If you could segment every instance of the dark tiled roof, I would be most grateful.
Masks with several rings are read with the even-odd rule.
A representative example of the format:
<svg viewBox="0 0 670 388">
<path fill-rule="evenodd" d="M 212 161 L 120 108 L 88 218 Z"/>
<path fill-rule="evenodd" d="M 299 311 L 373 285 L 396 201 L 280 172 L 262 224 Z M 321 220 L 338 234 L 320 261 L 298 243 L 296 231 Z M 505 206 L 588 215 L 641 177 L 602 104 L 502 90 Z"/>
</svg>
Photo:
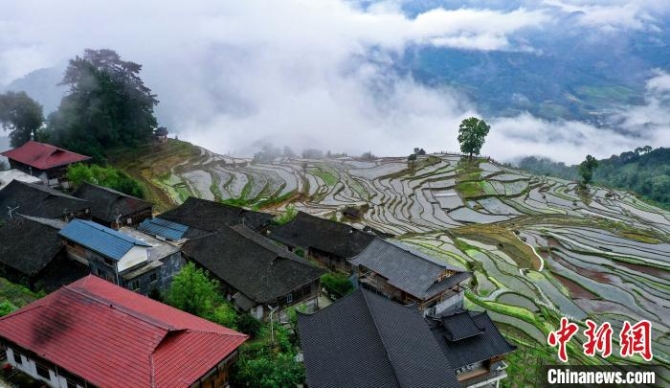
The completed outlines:
<svg viewBox="0 0 670 388">
<path fill-rule="evenodd" d="M 131 250 L 134 246 L 151 247 L 148 243 L 139 240 L 129 235 L 106 227 L 91 221 L 75 219 L 65 226 L 59 233 L 59 235 L 80 245 L 114 260 L 119 260 Z"/>
<path fill-rule="evenodd" d="M 477 325 L 468 311 L 462 311 L 446 317 L 442 317 L 442 324 L 445 330 L 444 337 L 450 341 L 456 341 L 460 340 L 484 333 L 484 328 Z"/>
<path fill-rule="evenodd" d="M 152 203 L 143 200 L 117 191 L 112 189 L 95 185 L 85 183 L 73 193 L 73 196 L 87 200 L 91 203 L 91 213 L 94 218 L 107 223 L 112 223 L 116 221 L 117 217 L 121 216 L 121 219 L 139 212 L 147 210 L 152 208 Z"/>
<path fill-rule="evenodd" d="M 40 185 L 26 183 L 15 180 L 0 191 L 0 221 L 8 219 L 8 208 L 12 209 L 16 208 L 15 213 L 19 213 L 30 216 L 49 218 L 63 218 L 64 215 L 83 211 L 90 208 L 90 203 L 82 199 L 70 196 L 56 190 Z"/>
<path fill-rule="evenodd" d="M 359 290 L 312 315 L 298 314 L 298 326 L 304 357 L 307 385 L 313 388 L 334 387 L 459 387 L 453 368 L 436 343 L 420 313 L 414 309 L 404 307 L 389 300 L 364 290 Z"/>
<path fill-rule="evenodd" d="M 15 216 L 0 228 L 0 262 L 5 265 L 29 276 L 36 275 L 52 262 L 55 257 L 65 248 L 58 235 L 59 229 L 19 216 Z"/>
<path fill-rule="evenodd" d="M 431 330 L 437 342 L 453 367 L 458 368 L 494 357 L 506 354 L 516 349 L 514 345 L 509 344 L 501 334 L 486 312 L 474 312 L 468 311 L 463 314 L 468 314 L 471 318 L 471 323 L 464 319 L 461 313 L 430 319 Z M 453 341 L 448 339 L 448 332 L 444 324 L 452 329 L 457 324 L 473 324 L 477 327 L 471 327 L 470 330 L 461 328 L 461 332 L 483 330 L 480 334 Z"/>
<path fill-rule="evenodd" d="M 471 277 L 471 273 L 448 265 L 402 244 L 394 243 L 379 239 L 375 239 L 358 255 L 349 261 L 354 265 L 362 265 L 387 278 L 390 284 L 416 297 L 423 299 L 429 298 L 450 288 Z M 446 270 L 453 271 L 454 274 L 440 281 L 437 280 Z"/>
<path fill-rule="evenodd" d="M 258 230 L 268 225 L 272 219 L 272 215 L 260 212 L 256 212 L 225 204 L 193 197 L 189 197 L 183 204 L 176 208 L 159 215 L 162 219 L 174 222 L 207 232 L 215 232 L 227 226 L 233 226 L 239 224 L 243 224 L 253 229 Z M 196 237 L 187 233 L 186 237 Z"/>
<path fill-rule="evenodd" d="M 340 257 L 348 259 L 358 254 L 366 248 L 375 237 L 374 235 L 358 230 L 347 224 L 328 220 L 317 217 L 301 212 L 299 212 L 295 218 L 286 224 L 273 229 L 269 237 L 283 243 L 295 247 L 310 248 L 315 248 L 321 251 L 334 254 Z"/>
<path fill-rule="evenodd" d="M 310 264 L 286 249 L 275 244 L 266 238 L 241 225 L 234 228 L 225 227 L 216 233 L 188 241 L 181 247 L 185 255 L 249 298 L 259 303 L 268 303 L 318 279 L 325 271 Z"/>
<path fill-rule="evenodd" d="M 48 144 L 33 141 L 28 142 L 17 148 L 1 153 L 0 155 L 40 170 L 45 170 L 78 162 L 88 161 L 92 158 Z"/>
</svg>

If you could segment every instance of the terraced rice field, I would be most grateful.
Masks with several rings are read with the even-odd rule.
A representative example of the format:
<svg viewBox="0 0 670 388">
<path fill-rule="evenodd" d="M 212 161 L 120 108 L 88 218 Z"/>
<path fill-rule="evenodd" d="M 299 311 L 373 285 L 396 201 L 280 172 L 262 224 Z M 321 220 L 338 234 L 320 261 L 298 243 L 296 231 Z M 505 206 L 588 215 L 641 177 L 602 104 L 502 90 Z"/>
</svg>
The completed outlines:
<svg viewBox="0 0 670 388">
<path fill-rule="evenodd" d="M 457 155 L 439 154 L 421 157 L 411 166 L 402 158 L 386 158 L 369 161 L 349 157 L 327 160 L 283 159 L 267 164 L 255 164 L 250 160 L 217 155 L 202 149 L 148 180 L 179 204 L 188 195 L 220 200 L 279 213 L 291 202 L 298 210 L 360 226 L 366 225 L 389 234 L 447 262 L 474 271 L 475 276 L 467 295 L 470 306 L 488 308 L 495 320 L 531 343 L 545 344 L 548 332 L 555 329 L 562 315 L 582 324 L 588 318 L 600 323 L 608 321 L 615 327 L 615 349 L 608 361 L 620 363 L 641 362 L 641 359 L 618 360 L 618 331 L 625 320 L 635 322 L 645 319 L 652 322 L 654 363 L 670 364 L 670 213 L 646 204 L 623 192 L 592 188 L 590 194 L 580 193 L 575 183 L 557 179 L 541 178 L 487 161 L 468 162 Z M 581 335 L 574 338 L 570 356 L 582 363 L 603 362 L 581 356 Z M 348 206 L 359 206 L 361 217 L 354 220 L 344 218 L 341 211 Z"/>
</svg>

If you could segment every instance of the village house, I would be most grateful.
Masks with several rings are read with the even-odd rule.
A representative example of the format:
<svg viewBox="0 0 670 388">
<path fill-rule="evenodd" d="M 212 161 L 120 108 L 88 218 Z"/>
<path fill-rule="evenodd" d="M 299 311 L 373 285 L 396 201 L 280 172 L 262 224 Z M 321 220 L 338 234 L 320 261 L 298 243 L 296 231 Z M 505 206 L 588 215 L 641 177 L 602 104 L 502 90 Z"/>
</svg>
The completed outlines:
<svg viewBox="0 0 670 388">
<path fill-rule="evenodd" d="M 21 284 L 32 290 L 50 292 L 85 276 L 89 274 L 88 267 L 68 259 L 65 250 L 65 245 L 58 235 L 60 228 L 66 224 L 61 221 L 17 215 L 12 219 L 6 221 L 0 228 L 0 272 L 2 276 L 15 283 Z"/>
<path fill-rule="evenodd" d="M 189 197 L 183 204 L 158 216 L 160 219 L 183 225 L 188 227 L 183 236 L 188 239 L 203 236 L 220 230 L 227 227 L 242 224 L 256 231 L 264 231 L 270 224 L 273 216 L 267 213 L 257 212 L 238 207 L 225 204 L 218 202 L 201 199 L 193 197 Z"/>
<path fill-rule="evenodd" d="M 301 212 L 299 212 L 295 218 L 284 225 L 273 228 L 267 236 L 285 245 L 293 252 L 303 251 L 306 258 L 314 259 L 331 270 L 338 270 L 351 273 L 352 268 L 348 260 L 360 253 L 375 239 L 374 235 L 354 228 L 350 225 L 324 219 Z"/>
<path fill-rule="evenodd" d="M 0 192 L 0 222 L 10 219 L 17 213 L 29 216 L 67 221 L 76 218 L 90 219 L 90 204 L 88 201 L 65 194 L 59 191 L 40 185 L 21 182 L 17 180 L 13 180 L 4 188 Z"/>
<path fill-rule="evenodd" d="M 0 153 L 8 159 L 12 169 L 17 169 L 32 176 L 38 177 L 47 185 L 51 187 L 58 186 L 64 182 L 68 166 L 77 163 L 87 162 L 91 160 L 90 157 L 76 153 L 48 144 L 37 142 L 31 140 L 17 148 Z"/>
<path fill-rule="evenodd" d="M 515 349 L 502 336 L 487 314 L 459 311 L 449 315 L 424 318 L 416 309 L 401 305 L 367 290 L 360 289 L 311 315 L 298 313 L 298 331 L 303 351 L 306 374 L 306 385 L 311 388 L 336 387 L 340 388 L 377 386 L 382 387 L 498 387 L 501 379 L 506 378 L 504 356 Z"/>
<path fill-rule="evenodd" d="M 0 190 L 1 190 L 14 180 L 17 180 L 26 183 L 30 183 L 39 184 L 43 183 L 41 179 L 22 172 L 16 169 L 0 171 Z"/>
<path fill-rule="evenodd" d="M 470 279 L 473 273 L 446 264 L 403 244 L 379 239 L 375 239 L 358 255 L 350 260 L 351 264 L 355 267 L 355 274 L 360 285 L 406 305 L 412 304 L 425 314 L 437 314 L 450 309 L 462 308 L 464 290 L 462 283 Z"/>
<path fill-rule="evenodd" d="M 153 216 L 153 204 L 149 202 L 117 191 L 112 189 L 88 183 L 83 183 L 73 194 L 73 196 L 89 201 L 91 205 L 91 214 L 92 220 L 105 226 L 115 229 L 125 226 L 137 226 L 144 220 Z"/>
<path fill-rule="evenodd" d="M 92 274 L 118 285 L 145 295 L 155 290 L 162 291 L 167 289 L 171 283 L 173 276 L 181 270 L 182 259 L 178 248 L 166 242 L 161 241 L 130 228 L 122 228 L 118 231 L 106 227 L 91 221 L 73 220 L 60 231 L 59 235 L 65 240 L 67 254 L 71 259 L 88 266 Z"/>
<path fill-rule="evenodd" d="M 459 310 L 448 314 L 425 318 L 438 344 L 454 369 L 458 380 L 464 387 L 498 387 L 501 380 L 507 377 L 505 370 L 507 365 L 504 359 L 505 355 L 515 350 L 516 346 L 509 344 L 501 334 L 486 312 L 475 312 L 463 310 Z"/>
<path fill-rule="evenodd" d="M 460 387 L 453 368 L 435 340 L 422 316 L 416 309 L 408 308 L 368 291 L 360 289 L 311 315 L 298 313 L 298 332 L 303 353 L 306 376 L 306 386 L 312 388 L 341 388 L 374 387 L 396 388 L 405 387 Z"/>
<path fill-rule="evenodd" d="M 273 311 L 280 313 L 288 307 L 303 303 L 310 310 L 316 309 L 320 290 L 320 278 L 325 272 L 261 235 L 242 225 L 229 228 L 223 228 L 219 232 L 187 241 L 182 247 L 184 258 L 207 270 L 220 281 L 224 292 L 239 311 L 248 312 L 255 317 L 261 319 L 268 316 Z"/>
<path fill-rule="evenodd" d="M 7 360 L 11 366 L 51 387 L 65 388 L 108 387 L 148 387 L 165 388 L 208 387 L 227 387 L 230 367 L 236 360 L 239 346 L 247 339 L 245 335 L 197 317 L 124 289 L 93 276 L 88 276 L 0 319 L 0 339 L 6 350 Z"/>
</svg>

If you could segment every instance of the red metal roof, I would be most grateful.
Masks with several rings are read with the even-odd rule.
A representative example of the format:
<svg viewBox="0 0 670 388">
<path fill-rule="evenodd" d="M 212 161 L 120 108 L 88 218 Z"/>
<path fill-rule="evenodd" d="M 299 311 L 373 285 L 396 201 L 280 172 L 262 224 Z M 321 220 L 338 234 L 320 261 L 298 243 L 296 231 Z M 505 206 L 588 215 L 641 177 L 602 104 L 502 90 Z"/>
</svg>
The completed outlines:
<svg viewBox="0 0 670 388">
<path fill-rule="evenodd" d="M 21 346 L 100 387 L 188 387 L 233 352 L 247 339 L 245 335 L 165 305 L 90 275 L 0 319 L 0 336 Z"/>
<path fill-rule="evenodd" d="M 52 168 L 92 159 L 91 157 L 72 152 L 49 144 L 41 143 L 34 141 L 29 141 L 18 148 L 6 151 L 0 154 L 8 158 L 40 170 L 47 170 Z"/>
</svg>

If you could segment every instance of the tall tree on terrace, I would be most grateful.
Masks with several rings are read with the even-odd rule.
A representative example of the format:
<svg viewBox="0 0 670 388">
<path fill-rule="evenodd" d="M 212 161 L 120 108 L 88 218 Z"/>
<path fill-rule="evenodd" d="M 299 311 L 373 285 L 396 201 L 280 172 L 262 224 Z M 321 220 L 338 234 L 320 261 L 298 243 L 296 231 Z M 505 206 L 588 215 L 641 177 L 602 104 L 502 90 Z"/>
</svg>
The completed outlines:
<svg viewBox="0 0 670 388">
<path fill-rule="evenodd" d="M 90 155 L 98 159 L 103 159 L 108 149 L 118 147 L 132 147 L 150 139 L 157 125 L 153 110 L 158 103 L 156 97 L 144 84 L 139 76 L 142 66 L 136 63 L 122 60 L 116 52 L 108 49 L 96 50 L 86 49 L 83 57 L 71 59 L 61 84 L 69 86 L 69 92 L 62 100 L 58 110 L 50 115 L 48 125 L 54 142 L 68 149 Z"/>
<path fill-rule="evenodd" d="M 578 169 L 580 174 L 582 178 L 582 184 L 587 185 L 591 182 L 593 175 L 593 170 L 598 167 L 598 160 L 591 155 L 587 155 L 585 160 L 579 165 Z"/>
<path fill-rule="evenodd" d="M 44 119 L 42 108 L 36 101 L 31 98 L 23 91 L 19 92 L 9 91 L 0 95 L 0 127 L 10 131 L 10 143 L 12 147 L 18 147 L 30 140 L 31 135 L 35 135 L 35 131 L 42 126 Z"/>
<path fill-rule="evenodd" d="M 485 137 L 489 134 L 490 127 L 485 121 L 472 116 L 462 121 L 459 127 L 459 131 L 458 140 L 460 144 L 460 148 L 461 152 L 469 154 L 469 159 L 472 159 L 473 154 L 478 156 L 485 141 Z"/>
</svg>

